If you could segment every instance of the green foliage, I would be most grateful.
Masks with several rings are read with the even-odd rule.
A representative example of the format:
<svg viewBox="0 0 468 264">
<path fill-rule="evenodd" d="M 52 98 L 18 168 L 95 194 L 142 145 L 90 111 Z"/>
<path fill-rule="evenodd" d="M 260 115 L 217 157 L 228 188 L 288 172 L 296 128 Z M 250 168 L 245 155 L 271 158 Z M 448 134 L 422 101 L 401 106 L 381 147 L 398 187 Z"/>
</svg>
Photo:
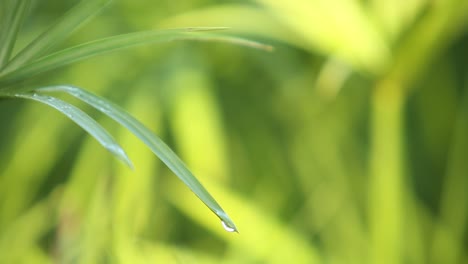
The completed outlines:
<svg viewBox="0 0 468 264">
<path fill-rule="evenodd" d="M 107 6 L 108 1 L 82 1 L 67 12 L 72 2 L 53 0 L 47 5 L 34 1 L 0 1 L 0 94 L 7 99 L 0 103 L 1 136 L 0 191 L 0 263 L 427 263 L 466 263 L 468 215 L 467 196 L 468 171 L 467 162 L 467 45 L 468 2 L 460 0 L 352 1 L 257 0 L 248 2 L 199 0 L 168 1 L 121 0 Z M 179 180 L 183 181 L 222 221 L 235 228 L 234 223 L 190 171 L 192 171 L 233 217 L 242 233 L 236 235 L 226 232 Z M 21 103 L 15 97 L 36 100 L 59 110 L 94 137 L 85 137 L 74 125 L 38 104 Z M 270 53 L 213 43 L 219 41 L 268 50 L 272 48 L 227 34 L 274 42 L 275 52 Z M 95 140 L 112 151 L 123 163 L 112 160 Z M 164 142 L 150 131 L 155 131 L 178 152 L 185 165 Z M 130 162 L 122 148 L 133 158 L 134 172 L 123 165 Z M 175 40 L 184 41 L 156 47 L 151 45 Z M 115 36 L 88 41 L 111 33 Z M 207 41 L 202 45 L 184 40 Z M 57 23 L 51 22 L 65 13 Z M 114 141 L 106 130 L 117 137 Z"/>
<path fill-rule="evenodd" d="M 37 101 L 43 103 L 52 107 L 64 114 L 76 123 L 91 135 L 98 140 L 99 143 L 117 157 L 127 164 L 130 168 L 134 167 L 124 151 L 106 130 L 99 125 L 95 120 L 79 109 L 67 103 L 56 98 L 35 93 L 30 94 L 26 93 L 7 93 L 3 96 L 10 96 L 14 98 L 23 98 Z M 109 111 L 113 111 L 113 108 L 106 110 Z M 39 92 L 41 89 L 37 89 Z"/>
<path fill-rule="evenodd" d="M 16 37 L 30 1 L 3 2 L 5 13 L 9 15 L 4 19 L 6 27 L 2 38 L 0 82 L 0 96 L 7 97 L 31 99 L 49 105 L 67 116 L 91 135 L 105 148 L 132 168 L 133 166 L 123 149 L 119 146 L 106 130 L 100 126 L 97 122 L 82 111 L 68 103 L 54 97 L 39 94 L 44 90 L 55 90 L 67 92 L 83 100 L 115 120 L 135 134 L 147 144 L 151 149 L 220 219 L 227 229 L 237 231 L 233 222 L 219 205 L 171 149 L 142 124 L 123 110 L 103 99 L 76 87 L 63 86 L 40 88 L 17 88 L 14 84 L 31 78 L 35 75 L 55 69 L 94 56 L 143 44 L 181 40 L 221 41 L 259 48 L 269 49 L 269 47 L 255 42 L 237 38 L 213 34 L 207 34 L 199 36 L 185 34 L 189 32 L 212 31 L 220 28 L 199 28 L 179 29 L 151 32 L 131 33 L 94 41 L 45 55 L 42 55 L 64 40 L 77 28 L 110 1 L 83 1 L 65 14 L 63 18 L 53 25 L 10 59 L 11 52 L 14 46 Z"/>
<path fill-rule="evenodd" d="M 270 49 L 269 47 L 255 42 L 233 37 L 205 34 L 199 36 L 186 33 L 193 32 L 210 31 L 220 29 L 218 28 L 191 28 L 187 29 L 179 29 L 159 31 L 131 33 L 94 41 L 59 51 L 40 58 L 30 63 L 16 67 L 9 67 L 10 64 L 7 65 L 0 76 L 2 85 L 6 86 L 35 75 L 54 69 L 59 68 L 78 61 L 103 54 L 124 49 L 135 46 L 152 43 L 165 42 L 177 40 L 223 41 L 263 49 Z M 15 60 L 12 60 L 12 65 L 14 65 Z"/>
</svg>

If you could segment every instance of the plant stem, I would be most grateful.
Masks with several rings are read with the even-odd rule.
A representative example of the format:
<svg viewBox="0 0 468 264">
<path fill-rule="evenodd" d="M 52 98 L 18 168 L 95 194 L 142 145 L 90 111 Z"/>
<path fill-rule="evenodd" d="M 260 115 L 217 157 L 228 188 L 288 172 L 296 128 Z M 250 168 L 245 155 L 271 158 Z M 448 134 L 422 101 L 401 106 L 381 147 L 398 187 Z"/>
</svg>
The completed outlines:
<svg viewBox="0 0 468 264">
<path fill-rule="evenodd" d="M 400 263 L 401 257 L 401 244 L 403 187 L 404 171 L 404 164 L 402 138 L 404 96 L 401 87 L 396 83 L 390 81 L 386 81 L 378 84 L 372 96 L 371 133 L 372 137 L 371 141 L 370 162 L 369 197 L 369 208 L 371 239 L 370 263 Z"/>
</svg>

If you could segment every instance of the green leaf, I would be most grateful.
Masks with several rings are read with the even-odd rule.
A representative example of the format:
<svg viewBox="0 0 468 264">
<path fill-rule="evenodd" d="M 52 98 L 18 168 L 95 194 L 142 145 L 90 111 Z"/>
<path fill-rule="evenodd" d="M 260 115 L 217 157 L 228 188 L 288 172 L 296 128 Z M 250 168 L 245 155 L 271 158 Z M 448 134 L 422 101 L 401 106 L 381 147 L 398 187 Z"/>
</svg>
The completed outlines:
<svg viewBox="0 0 468 264">
<path fill-rule="evenodd" d="M 36 93 L 2 93 L 1 96 L 10 97 L 23 98 L 37 101 L 50 106 L 54 108 L 68 117 L 91 135 L 105 148 L 115 156 L 133 169 L 133 165 L 125 152 L 121 147 L 106 130 L 87 114 L 74 106 L 57 98 Z"/>
<path fill-rule="evenodd" d="M 107 53 L 145 44 L 166 42 L 180 40 L 212 41 L 223 42 L 266 50 L 272 50 L 271 46 L 240 38 L 210 33 L 200 33 L 200 31 L 205 31 L 218 30 L 223 28 L 187 28 L 185 29 L 175 29 L 159 31 L 149 31 L 132 33 L 115 36 L 94 41 L 68 48 L 41 58 L 12 72 L 6 71 L 0 74 L 0 84 L 7 85 L 13 82 L 28 78 L 35 75 L 79 61 L 92 57 Z"/>
<path fill-rule="evenodd" d="M 192 190 L 207 207 L 217 215 L 224 224 L 226 230 L 237 231 L 235 224 L 221 207 L 196 178 L 187 168 L 177 155 L 158 137 L 151 132 L 150 130 L 120 107 L 107 100 L 77 87 L 69 86 L 52 86 L 37 89 L 37 91 L 56 91 L 65 92 L 87 103 L 116 121 L 125 127 L 144 142 L 151 150 L 158 157 Z"/>
<path fill-rule="evenodd" d="M 93 16 L 99 12 L 102 8 L 110 2 L 110 0 L 94 0 L 92 1 L 82 1 L 64 15 L 60 20 L 56 22 L 48 29 L 34 40 L 17 54 L 6 66 L 4 70 L 7 71 L 11 71 L 40 56 L 55 46 L 59 44 L 74 32 L 77 28 L 85 23 Z"/>
<path fill-rule="evenodd" d="M 30 0 L 19 0 L 14 3 L 13 8 L 5 10 L 11 11 L 11 14 L 2 14 L 6 17 L 3 25 L 4 32 L 0 40 L 0 70 L 9 59 L 14 46 L 19 29 L 26 15 L 30 2 Z"/>
</svg>

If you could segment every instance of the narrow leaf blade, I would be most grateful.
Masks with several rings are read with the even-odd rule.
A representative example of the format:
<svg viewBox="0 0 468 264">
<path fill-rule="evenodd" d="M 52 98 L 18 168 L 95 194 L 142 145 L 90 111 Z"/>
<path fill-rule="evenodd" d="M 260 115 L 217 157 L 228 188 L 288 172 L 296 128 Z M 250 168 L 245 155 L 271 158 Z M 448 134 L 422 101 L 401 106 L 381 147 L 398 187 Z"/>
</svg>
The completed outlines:
<svg viewBox="0 0 468 264">
<path fill-rule="evenodd" d="M 49 96 L 36 93 L 8 93 L 2 95 L 10 97 L 14 97 L 28 99 L 40 102 L 52 107 L 65 115 L 95 138 L 101 145 L 131 168 L 133 169 L 133 165 L 132 163 L 123 149 L 103 127 L 88 115 L 76 107 L 68 103 L 54 97 Z"/>
<path fill-rule="evenodd" d="M 4 34 L 1 38 L 0 45 L 0 70 L 9 59 L 15 43 L 18 32 L 26 15 L 28 8 L 30 4 L 30 0 L 19 0 L 14 3 L 14 6 L 11 10 L 12 13 L 5 19 L 5 23 L 3 26 Z M 7 14 L 4 15 L 7 16 Z"/>
<path fill-rule="evenodd" d="M 76 46 L 68 48 L 41 58 L 12 72 L 5 72 L 0 75 L 0 83 L 5 85 L 44 72 L 83 60 L 87 58 L 96 56 L 111 52 L 151 43 L 157 43 L 181 40 L 210 41 L 223 42 L 255 48 L 266 50 L 271 50 L 273 47 L 241 38 L 222 35 L 218 34 L 203 32 L 201 31 L 209 31 L 220 28 L 188 28 L 186 29 L 175 29 L 159 31 L 148 31 L 125 34 L 93 41 Z"/>
<path fill-rule="evenodd" d="M 227 214 L 197 179 L 188 169 L 184 163 L 180 159 L 160 138 L 153 134 L 150 130 L 120 107 L 105 99 L 77 87 L 69 86 L 52 86 L 38 89 L 38 91 L 47 91 L 54 92 L 56 91 L 65 92 L 85 102 L 97 109 L 125 127 L 136 136 L 142 140 L 151 150 L 157 156 L 190 188 L 209 209 L 217 215 L 227 228 L 233 231 L 238 231 L 234 223 Z"/>
<path fill-rule="evenodd" d="M 5 66 L 5 71 L 10 71 L 14 70 L 28 62 L 42 55 L 53 47 L 59 44 L 73 33 L 77 28 L 85 23 L 90 18 L 96 14 L 111 1 L 109 0 L 96 0 L 92 1 L 82 1 L 65 14 L 60 20 L 55 23 L 48 29 L 34 40 L 17 54 L 12 60 L 12 61 Z"/>
</svg>

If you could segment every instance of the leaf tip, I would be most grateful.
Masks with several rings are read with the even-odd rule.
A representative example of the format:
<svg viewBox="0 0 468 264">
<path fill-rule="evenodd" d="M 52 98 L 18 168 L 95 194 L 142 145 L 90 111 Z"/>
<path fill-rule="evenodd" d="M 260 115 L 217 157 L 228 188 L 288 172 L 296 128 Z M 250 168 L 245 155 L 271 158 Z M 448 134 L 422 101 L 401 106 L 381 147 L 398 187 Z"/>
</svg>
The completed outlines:
<svg viewBox="0 0 468 264">
<path fill-rule="evenodd" d="M 132 162 L 126 153 L 121 147 L 112 146 L 110 147 L 105 147 L 112 153 L 120 160 L 132 170 L 134 170 L 134 166 Z"/>
<path fill-rule="evenodd" d="M 236 226 L 229 216 L 224 212 L 222 211 L 215 211 L 215 214 L 220 218 L 222 226 L 227 232 L 232 232 L 239 233 L 239 232 Z"/>
</svg>

